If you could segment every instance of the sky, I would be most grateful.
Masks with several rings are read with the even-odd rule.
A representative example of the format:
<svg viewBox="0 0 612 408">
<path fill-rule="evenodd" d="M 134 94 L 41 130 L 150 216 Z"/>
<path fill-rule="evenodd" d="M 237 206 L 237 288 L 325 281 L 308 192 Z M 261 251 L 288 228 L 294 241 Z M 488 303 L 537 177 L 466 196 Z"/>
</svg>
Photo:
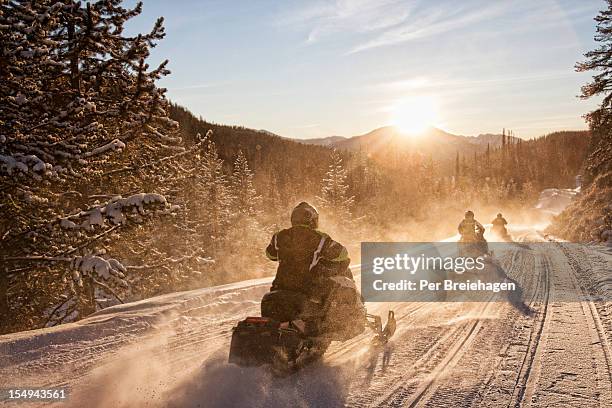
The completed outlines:
<svg viewBox="0 0 612 408">
<path fill-rule="evenodd" d="M 171 74 L 159 83 L 168 89 L 168 97 L 208 121 L 265 130 L 287 137 L 304 138 L 359 135 L 382 126 L 411 123 L 430 124 L 455 134 L 470 135 L 501 132 L 502 128 L 511 129 L 517 137 L 532 138 L 555 131 L 586 128 L 582 115 L 594 108 L 599 100 L 579 100 L 580 87 L 590 79 L 593 73 L 576 73 L 573 68 L 587 50 L 595 48 L 593 18 L 604 5 L 603 0 L 439 1 L 354 0 L 324 1 L 258 1 L 146 0 L 142 14 L 128 24 L 129 32 L 148 32 L 157 17 L 164 16 L 167 35 L 153 51 L 150 60 L 152 65 L 168 58 Z"/>
</svg>

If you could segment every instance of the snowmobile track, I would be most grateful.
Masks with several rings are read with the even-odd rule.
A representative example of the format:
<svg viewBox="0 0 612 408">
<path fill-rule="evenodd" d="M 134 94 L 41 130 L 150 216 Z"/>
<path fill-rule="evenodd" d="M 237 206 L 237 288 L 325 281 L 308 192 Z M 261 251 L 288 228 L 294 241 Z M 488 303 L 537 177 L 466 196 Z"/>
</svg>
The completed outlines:
<svg viewBox="0 0 612 408">
<path fill-rule="evenodd" d="M 452 369 L 457 363 L 470 346 L 473 341 L 478 334 L 483 323 L 481 319 L 493 303 L 490 301 L 481 306 L 479 315 L 474 322 L 468 324 L 459 339 L 453 343 L 445 358 L 436 366 L 432 373 L 412 395 L 407 401 L 393 401 L 392 406 L 409 407 L 415 407 L 421 404 L 425 404 L 428 399 L 432 397 L 438 385 L 438 378 L 445 374 L 445 370 Z"/>
<path fill-rule="evenodd" d="M 439 338 L 411 367 L 407 368 L 404 374 L 398 378 L 380 398 L 370 401 L 365 405 L 370 406 L 412 407 L 426 404 L 432 397 L 440 384 L 440 380 L 447 371 L 455 366 L 466 352 L 478 334 L 483 324 L 483 317 L 487 315 L 491 307 L 496 304 L 492 296 L 487 302 L 479 304 L 479 309 L 476 316 L 468 323 L 454 326 L 444 335 Z M 410 378 L 417 374 L 419 368 L 425 366 L 433 354 L 446 348 L 448 351 L 441 361 L 435 366 L 425 380 L 415 384 L 415 380 Z M 518 270 L 520 276 L 524 271 L 518 266 L 522 265 L 522 257 L 519 251 L 514 251 L 509 258 L 508 273 Z M 446 343 L 451 340 L 450 344 Z"/>
<path fill-rule="evenodd" d="M 512 392 L 512 399 L 508 406 L 521 407 L 525 401 L 531 401 L 537 380 L 540 366 L 539 361 L 542 351 L 547 329 L 550 321 L 549 305 L 550 297 L 550 283 L 549 279 L 550 265 L 547 259 L 542 258 L 540 264 L 543 267 L 539 269 L 544 271 L 544 275 L 540 277 L 534 296 L 537 296 L 540 286 L 543 287 L 542 309 L 540 313 L 540 323 L 536 331 L 532 330 L 530 334 L 529 341 L 528 350 L 525 354 Z M 532 305 L 535 300 L 533 298 Z"/>
</svg>

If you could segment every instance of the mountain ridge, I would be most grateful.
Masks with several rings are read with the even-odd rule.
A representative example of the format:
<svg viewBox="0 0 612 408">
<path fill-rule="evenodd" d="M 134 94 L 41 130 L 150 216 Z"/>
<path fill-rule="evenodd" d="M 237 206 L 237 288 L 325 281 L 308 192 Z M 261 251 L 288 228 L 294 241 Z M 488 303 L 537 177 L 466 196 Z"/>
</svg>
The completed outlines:
<svg viewBox="0 0 612 408">
<path fill-rule="evenodd" d="M 398 137 L 415 138 L 420 139 L 422 136 L 406 134 L 402 133 L 396 128 L 392 126 L 382 126 L 363 134 L 352 136 L 343 136 L 335 135 L 323 137 L 307 139 L 295 139 L 304 144 L 312 144 L 348 150 L 355 150 L 351 147 L 361 145 L 360 140 L 385 133 L 393 133 Z M 503 134 L 483 133 L 476 136 L 467 136 L 454 134 L 435 127 L 430 127 L 425 133 L 425 138 L 432 135 L 463 138 L 465 142 L 480 146 L 485 146 L 489 144 L 491 148 L 500 147 L 503 143 Z M 506 142 L 515 142 L 520 139 L 517 137 L 506 135 Z"/>
</svg>

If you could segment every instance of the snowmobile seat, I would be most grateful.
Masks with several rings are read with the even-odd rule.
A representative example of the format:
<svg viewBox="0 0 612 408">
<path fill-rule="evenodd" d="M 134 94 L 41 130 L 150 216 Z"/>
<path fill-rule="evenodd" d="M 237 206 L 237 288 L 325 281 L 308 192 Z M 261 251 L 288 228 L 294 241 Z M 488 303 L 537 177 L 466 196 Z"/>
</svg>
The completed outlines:
<svg viewBox="0 0 612 408">
<path fill-rule="evenodd" d="M 268 317 L 281 322 L 286 322 L 298 319 L 309 321 L 321 319 L 324 312 L 320 300 L 310 298 L 302 293 L 286 290 L 273 290 L 265 294 L 261 302 L 261 316 Z"/>
</svg>

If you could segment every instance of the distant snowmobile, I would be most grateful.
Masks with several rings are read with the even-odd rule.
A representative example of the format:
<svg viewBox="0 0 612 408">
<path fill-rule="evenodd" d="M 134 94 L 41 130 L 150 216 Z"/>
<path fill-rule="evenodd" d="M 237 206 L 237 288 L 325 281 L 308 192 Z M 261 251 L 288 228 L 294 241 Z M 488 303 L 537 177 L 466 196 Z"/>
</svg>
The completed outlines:
<svg viewBox="0 0 612 408">
<path fill-rule="evenodd" d="M 316 300 L 304 298 L 302 294 L 285 290 L 273 290 L 265 295 L 261 303 L 262 317 L 248 317 L 234 326 L 230 349 L 229 362 L 244 366 L 259 366 L 267 364 L 271 365 L 274 373 L 278 375 L 289 374 L 322 357 L 332 341 L 346 341 L 364 332 L 366 327 L 372 330 L 376 336 L 372 339 L 372 344 L 377 346 L 386 344 L 395 331 L 396 323 L 393 311 L 389 311 L 387 323 L 383 329 L 381 317 L 368 314 L 355 285 L 351 279 L 336 276 L 326 279 L 325 284 L 330 286 L 329 294 L 320 303 Z M 284 321 L 283 316 L 288 304 L 301 303 L 300 319 Z"/>
<path fill-rule="evenodd" d="M 506 220 L 501 213 L 498 213 L 496 218 L 492 222 L 492 227 L 491 231 L 494 236 L 505 242 L 512 242 L 512 238 L 508 232 L 506 226 L 508 224 Z"/>
<path fill-rule="evenodd" d="M 490 254 L 487 242 L 484 236 L 485 229 L 483 225 L 474 218 L 474 213 L 469 210 L 465 212 L 465 217 L 458 226 L 458 230 L 461 236 L 459 243 L 459 256 L 475 258 L 479 256 L 490 256 Z"/>
</svg>

